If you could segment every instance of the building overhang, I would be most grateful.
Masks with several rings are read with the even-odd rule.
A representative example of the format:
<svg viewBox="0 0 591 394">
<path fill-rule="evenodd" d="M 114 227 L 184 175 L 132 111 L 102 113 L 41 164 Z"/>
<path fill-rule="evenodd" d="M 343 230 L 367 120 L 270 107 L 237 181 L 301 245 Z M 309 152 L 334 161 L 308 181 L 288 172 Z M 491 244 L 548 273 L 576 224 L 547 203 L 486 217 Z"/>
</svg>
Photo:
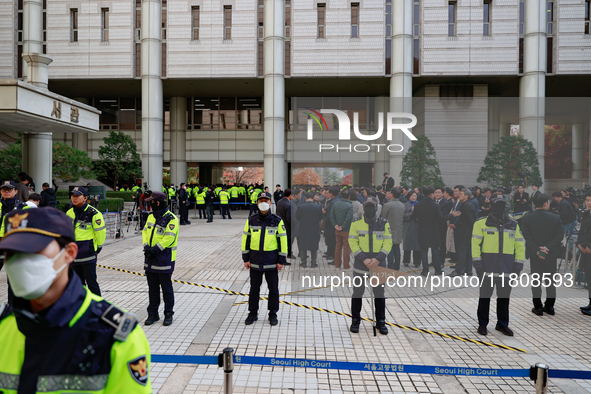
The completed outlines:
<svg viewBox="0 0 591 394">
<path fill-rule="evenodd" d="M 68 133 L 93 133 L 98 131 L 100 111 L 90 106 L 19 80 L 9 79 L 0 79 L 0 132 L 37 133 L 63 132 Z"/>
</svg>

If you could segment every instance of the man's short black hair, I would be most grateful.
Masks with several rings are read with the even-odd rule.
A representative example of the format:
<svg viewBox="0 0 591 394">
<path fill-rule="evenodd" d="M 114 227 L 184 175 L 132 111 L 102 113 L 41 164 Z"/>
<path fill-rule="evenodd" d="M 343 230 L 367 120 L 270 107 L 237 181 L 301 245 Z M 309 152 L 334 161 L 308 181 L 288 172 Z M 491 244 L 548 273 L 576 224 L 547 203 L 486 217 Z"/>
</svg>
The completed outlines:
<svg viewBox="0 0 591 394">
<path fill-rule="evenodd" d="M 434 193 L 434 188 L 431 186 L 425 186 L 422 191 L 424 196 L 428 197 Z"/>
<path fill-rule="evenodd" d="M 281 187 L 280 184 L 277 184 L 276 187 Z"/>
<path fill-rule="evenodd" d="M 381 191 L 382 190 L 382 186 L 381 185 L 377 185 L 379 186 L 376 186 L 376 191 Z"/>
<path fill-rule="evenodd" d="M 291 190 L 292 189 L 289 188 L 285 189 L 284 194 L 285 197 L 289 197 L 291 194 Z"/>
<path fill-rule="evenodd" d="M 451 188 L 447 187 L 444 189 L 444 193 L 446 193 L 451 196 L 453 195 L 453 190 Z"/>
<path fill-rule="evenodd" d="M 488 192 L 492 192 L 493 191 L 489 188 L 485 188 L 483 191 L 485 194 L 488 190 Z"/>
<path fill-rule="evenodd" d="M 464 189 L 466 188 L 462 185 L 456 185 L 454 188 L 454 190 L 457 189 L 460 191 L 463 189 Z"/>
<path fill-rule="evenodd" d="M 396 188 L 392 188 L 390 191 L 392 194 L 394 198 L 399 198 L 401 196 L 401 192 L 400 189 Z"/>
<path fill-rule="evenodd" d="M 49 188 L 49 183 L 46 182 L 42 184 L 42 187 L 46 187 Z"/>
<path fill-rule="evenodd" d="M 338 196 L 339 192 L 339 188 L 335 186 L 332 186 L 328 188 L 330 194 L 331 193 L 334 197 Z"/>
<path fill-rule="evenodd" d="M 539 208 L 543 207 L 543 205 L 549 201 L 549 197 L 545 194 L 541 193 L 538 193 L 533 199 L 534 206 L 537 208 Z"/>
<path fill-rule="evenodd" d="M 444 188 L 442 187 L 438 187 L 434 188 L 434 191 L 441 190 L 442 194 L 444 190 Z"/>
<path fill-rule="evenodd" d="M 28 199 L 34 201 L 41 201 L 41 199 L 42 199 L 40 195 L 36 193 L 31 193 Z"/>
<path fill-rule="evenodd" d="M 347 189 L 343 189 L 340 193 L 341 198 L 344 199 L 348 199 L 350 194 L 350 193 L 349 189 L 345 188 Z"/>
<path fill-rule="evenodd" d="M 562 198 L 563 197 L 561 191 L 555 191 L 557 192 L 552 193 L 552 197 L 558 197 Z"/>
<path fill-rule="evenodd" d="M 389 173 L 388 172 L 384 172 L 383 176 L 389 176 Z"/>
<path fill-rule="evenodd" d="M 305 198 L 308 199 L 313 199 L 315 195 L 315 193 L 310 191 L 311 192 L 307 192 L 305 195 Z"/>
<path fill-rule="evenodd" d="M 558 202 L 556 200 L 552 200 L 550 203 L 550 209 L 556 209 L 558 205 Z M 591 197 L 591 194 L 590 195 Z"/>
<path fill-rule="evenodd" d="M 587 197 L 591 197 L 591 192 L 589 192 L 585 194 L 585 201 Z"/>
</svg>

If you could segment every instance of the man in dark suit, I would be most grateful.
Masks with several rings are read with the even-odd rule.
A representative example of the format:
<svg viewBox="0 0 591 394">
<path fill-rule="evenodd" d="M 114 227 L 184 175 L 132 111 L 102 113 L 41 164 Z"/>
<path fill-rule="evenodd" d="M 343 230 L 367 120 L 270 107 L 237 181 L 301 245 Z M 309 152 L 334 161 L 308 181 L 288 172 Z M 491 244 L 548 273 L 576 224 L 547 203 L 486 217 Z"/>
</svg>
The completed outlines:
<svg viewBox="0 0 591 394">
<path fill-rule="evenodd" d="M 423 189 L 424 200 L 416 203 L 411 215 L 411 219 L 418 219 L 418 230 L 419 246 L 421 250 L 423 269 L 420 275 L 427 276 L 429 271 L 428 255 L 429 247 L 431 250 L 433 263 L 436 276 L 442 273 L 441 261 L 439 256 L 440 240 L 440 224 L 443 219 L 440 209 L 437 203 L 433 200 L 434 188 L 426 185 Z"/>
<path fill-rule="evenodd" d="M 556 296 L 556 288 L 553 278 L 557 268 L 557 259 L 560 254 L 560 245 L 564 235 L 563 227 L 559 216 L 551 213 L 547 211 L 549 207 L 549 198 L 546 194 L 536 193 L 534 200 L 535 212 L 524 216 L 521 220 L 521 230 L 526 243 L 526 258 L 530 258 L 531 270 L 532 274 L 539 274 L 539 286 L 532 286 L 532 291 L 534 308 L 531 311 L 540 317 L 545 312 L 551 315 L 555 314 L 554 307 Z M 542 290 L 540 284 L 548 285 L 548 282 L 544 278 L 550 278 L 549 286 L 546 287 L 547 297 L 544 307 L 541 300 Z"/>
<path fill-rule="evenodd" d="M 291 259 L 293 258 L 292 251 L 292 202 L 291 189 L 287 188 L 285 191 L 281 191 L 282 196 L 277 202 L 276 213 L 283 221 L 286 227 L 286 231 L 288 240 L 288 258 Z"/>
<path fill-rule="evenodd" d="M 382 183 L 382 187 L 384 192 L 390 191 L 394 186 L 395 181 L 390 175 L 389 177 L 389 173 L 385 172 L 384 175 L 383 173 L 384 179 Z"/>
<path fill-rule="evenodd" d="M 440 255 L 441 267 L 443 267 L 445 262 L 446 252 L 446 244 L 447 220 L 445 220 L 445 215 L 450 213 L 453 203 L 446 198 L 444 188 L 440 187 L 439 188 L 435 188 L 434 197 L 435 202 L 437 203 L 444 218 L 439 224 L 440 232 Z M 445 214 L 444 211 L 448 211 Z"/>
<path fill-rule="evenodd" d="M 462 203 L 460 211 L 455 211 L 451 214 L 455 217 L 459 217 L 456 223 L 456 229 L 454 235 L 456 238 L 456 245 L 458 245 L 456 252 L 458 256 L 458 262 L 455 269 L 450 275 L 452 277 L 463 275 L 463 274 L 471 276 L 472 274 L 472 262 L 471 243 L 474 221 L 475 223 L 477 217 L 476 210 L 473 204 L 465 202 L 470 200 L 472 193 L 469 189 L 464 189 L 460 191 L 460 196 L 459 198 Z"/>
<path fill-rule="evenodd" d="M 530 205 L 531 205 L 528 193 L 524 191 L 523 185 L 518 185 L 518 191 L 514 195 L 513 199 L 514 203 L 514 213 L 518 213 L 525 212 L 529 211 Z"/>
<path fill-rule="evenodd" d="M 589 305 L 587 306 L 580 307 L 581 311 L 584 315 L 591 316 L 591 240 L 591 193 L 587 193 L 585 196 L 585 206 L 587 210 L 583 213 L 581 225 L 577 241 L 577 246 L 581 253 L 581 257 L 580 266 L 585 269 L 585 275 L 589 296 Z"/>
<path fill-rule="evenodd" d="M 313 202 L 314 194 L 312 191 L 305 194 L 305 202 L 301 202 L 297 209 L 296 217 L 299 222 L 298 249 L 299 247 L 301 261 L 300 266 L 305 268 L 307 265 L 308 250 L 311 252 L 311 268 L 317 268 L 317 254 L 320 237 L 320 230 L 319 226 L 320 222 L 323 218 L 323 214 L 321 208 Z"/>
<path fill-rule="evenodd" d="M 537 184 L 532 184 L 532 190 L 533 190 L 531 195 L 530 198 L 531 209 L 529 210 L 535 210 L 535 207 L 533 201 L 534 197 L 538 194 L 541 194 L 541 191 L 539 191 L 539 185 Z"/>
</svg>

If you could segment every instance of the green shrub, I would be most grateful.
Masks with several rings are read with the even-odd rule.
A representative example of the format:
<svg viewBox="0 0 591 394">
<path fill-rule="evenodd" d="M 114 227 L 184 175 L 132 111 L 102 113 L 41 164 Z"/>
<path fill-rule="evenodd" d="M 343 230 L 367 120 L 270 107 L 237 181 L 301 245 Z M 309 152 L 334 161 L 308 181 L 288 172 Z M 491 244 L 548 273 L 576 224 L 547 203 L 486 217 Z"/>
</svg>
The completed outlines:
<svg viewBox="0 0 591 394">
<path fill-rule="evenodd" d="M 131 202 L 135 201 L 134 198 L 136 194 L 136 192 L 128 191 L 123 192 L 117 191 L 107 191 L 106 194 L 108 199 L 111 198 L 120 198 L 127 202 Z"/>
<path fill-rule="evenodd" d="M 103 200 L 99 200 L 99 203 L 97 209 L 101 212 L 106 212 L 107 210 L 110 212 L 119 212 L 123 208 L 124 204 L 124 200 L 121 198 L 108 198 Z M 69 202 L 70 202 L 70 199 L 64 198 L 57 198 L 58 204 L 57 208 L 65 212 Z"/>
<path fill-rule="evenodd" d="M 69 190 L 67 189 L 58 189 L 56 192 L 56 198 L 69 198 Z"/>
</svg>

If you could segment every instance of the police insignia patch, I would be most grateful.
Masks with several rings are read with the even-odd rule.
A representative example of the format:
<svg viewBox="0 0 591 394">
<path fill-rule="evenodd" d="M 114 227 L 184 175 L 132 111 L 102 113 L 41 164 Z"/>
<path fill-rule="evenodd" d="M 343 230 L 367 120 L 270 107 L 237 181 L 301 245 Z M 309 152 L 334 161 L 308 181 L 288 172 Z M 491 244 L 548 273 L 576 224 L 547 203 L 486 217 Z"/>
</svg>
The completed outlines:
<svg viewBox="0 0 591 394">
<path fill-rule="evenodd" d="M 174 224 L 170 224 L 169 226 L 170 230 L 174 230 L 175 226 Z"/>
<path fill-rule="evenodd" d="M 96 224 L 99 225 L 100 225 L 102 221 L 100 220 L 102 219 L 98 219 L 97 221 L 96 219 Z"/>
<path fill-rule="evenodd" d="M 148 368 L 146 358 L 146 356 L 141 356 L 127 363 L 129 371 L 134 380 L 139 384 L 146 386 L 148 379 Z"/>
</svg>

